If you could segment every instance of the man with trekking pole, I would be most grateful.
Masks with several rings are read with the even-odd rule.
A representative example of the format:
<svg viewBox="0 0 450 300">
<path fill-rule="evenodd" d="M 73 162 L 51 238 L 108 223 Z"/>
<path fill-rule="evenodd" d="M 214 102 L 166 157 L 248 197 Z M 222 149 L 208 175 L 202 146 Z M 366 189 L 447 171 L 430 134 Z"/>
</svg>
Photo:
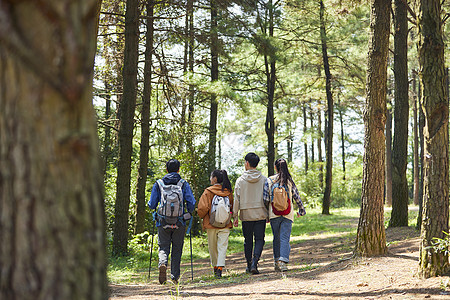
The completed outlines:
<svg viewBox="0 0 450 300">
<path fill-rule="evenodd" d="M 171 258 L 171 278 L 172 282 L 177 283 L 180 276 L 180 266 L 186 228 L 186 222 L 190 219 L 195 208 L 195 200 L 191 189 L 187 181 L 181 178 L 179 174 L 180 162 L 175 159 L 170 159 L 166 164 L 166 168 L 167 174 L 153 185 L 150 200 L 147 204 L 151 210 L 156 209 L 155 216 L 155 222 L 158 232 L 159 260 L 158 268 L 159 270 L 159 283 L 164 284 L 167 280 L 166 272 L 168 263 L 168 257 L 172 247 Z"/>
</svg>

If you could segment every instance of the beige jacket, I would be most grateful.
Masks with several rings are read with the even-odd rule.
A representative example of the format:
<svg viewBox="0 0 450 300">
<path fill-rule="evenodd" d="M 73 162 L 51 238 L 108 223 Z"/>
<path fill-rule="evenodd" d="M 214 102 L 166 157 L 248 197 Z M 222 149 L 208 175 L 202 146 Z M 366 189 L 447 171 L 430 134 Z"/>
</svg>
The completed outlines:
<svg viewBox="0 0 450 300">
<path fill-rule="evenodd" d="M 259 170 L 253 169 L 245 171 L 237 180 L 235 186 L 234 194 L 233 217 L 237 219 L 238 215 L 241 221 L 253 221 L 264 220 L 268 218 L 268 211 L 263 202 L 263 190 L 266 179 Z"/>
</svg>

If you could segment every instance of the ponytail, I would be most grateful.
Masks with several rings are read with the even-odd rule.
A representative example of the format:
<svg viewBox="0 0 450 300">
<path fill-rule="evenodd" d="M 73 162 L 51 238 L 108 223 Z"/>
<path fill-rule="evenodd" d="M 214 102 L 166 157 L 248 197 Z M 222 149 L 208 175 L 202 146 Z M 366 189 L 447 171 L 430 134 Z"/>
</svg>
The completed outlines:
<svg viewBox="0 0 450 300">
<path fill-rule="evenodd" d="M 290 182 L 293 183 L 292 177 L 291 176 L 289 172 L 287 162 L 282 158 L 275 160 L 275 166 L 278 172 L 279 178 L 281 185 L 285 185 L 287 186 L 289 181 Z"/>
<path fill-rule="evenodd" d="M 215 177 L 217 179 L 217 183 L 221 184 L 222 186 L 222 190 L 223 192 L 226 188 L 227 189 L 231 192 L 232 192 L 231 182 L 230 181 L 227 174 L 226 170 L 219 170 L 216 169 L 211 173 L 211 177 Z"/>
</svg>

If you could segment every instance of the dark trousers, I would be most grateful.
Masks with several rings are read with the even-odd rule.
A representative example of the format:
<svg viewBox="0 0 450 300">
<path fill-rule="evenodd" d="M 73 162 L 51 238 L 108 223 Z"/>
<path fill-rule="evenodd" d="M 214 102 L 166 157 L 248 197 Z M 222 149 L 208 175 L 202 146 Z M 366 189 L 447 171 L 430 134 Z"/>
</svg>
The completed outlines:
<svg viewBox="0 0 450 300">
<path fill-rule="evenodd" d="M 264 244 L 265 244 L 265 239 L 264 241 L 265 234 L 266 220 L 260 220 L 256 221 L 242 221 L 242 228 L 244 239 L 244 246 L 245 256 L 247 263 L 251 263 L 253 258 L 257 261 L 260 259 Z M 253 238 L 255 246 L 253 250 Z"/>
<path fill-rule="evenodd" d="M 158 227 L 158 234 L 159 256 L 159 266 L 168 264 L 168 257 L 171 252 L 171 278 L 174 280 L 178 280 L 180 276 L 180 266 L 185 233 L 185 226 L 181 226 L 176 229 L 170 228 L 166 228 Z M 171 245 L 172 247 L 172 251 L 170 251 Z"/>
</svg>

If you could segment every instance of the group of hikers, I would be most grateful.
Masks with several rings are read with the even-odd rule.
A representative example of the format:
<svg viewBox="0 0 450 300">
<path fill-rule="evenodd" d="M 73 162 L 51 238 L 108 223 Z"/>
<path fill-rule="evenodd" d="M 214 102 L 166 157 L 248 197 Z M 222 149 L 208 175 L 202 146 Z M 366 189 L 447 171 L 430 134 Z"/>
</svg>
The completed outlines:
<svg viewBox="0 0 450 300">
<path fill-rule="evenodd" d="M 275 168 L 276 174 L 267 178 L 257 169 L 260 159 L 256 153 L 248 153 L 245 157 L 245 171 L 237 180 L 233 191 L 227 172 L 223 170 L 214 170 L 210 176 L 211 186 L 205 189 L 198 202 L 197 211 L 199 217 L 203 219 L 202 228 L 207 232 L 210 261 L 213 268 L 215 277 L 220 278 L 225 264 L 230 228 L 238 226 L 240 218 L 242 225 L 242 231 L 244 238 L 244 251 L 247 264 L 246 272 L 252 274 L 259 274 L 258 264 L 265 242 L 265 233 L 266 223 L 270 222 L 273 235 L 273 254 L 275 271 L 283 272 L 288 270 L 290 247 L 290 238 L 294 217 L 293 200 L 297 204 L 298 210 L 297 215 L 302 217 L 306 213 L 297 188 L 289 172 L 287 162 L 283 158 L 275 160 Z M 196 202 L 188 182 L 179 176 L 180 162 L 174 158 L 165 163 L 167 174 L 153 185 L 148 205 L 151 210 L 155 210 L 155 220 L 158 231 L 159 261 L 159 283 L 164 284 L 167 280 L 167 274 L 168 256 L 171 255 L 171 282 L 178 282 L 180 275 L 180 266 L 187 221 L 192 217 Z"/>
</svg>

